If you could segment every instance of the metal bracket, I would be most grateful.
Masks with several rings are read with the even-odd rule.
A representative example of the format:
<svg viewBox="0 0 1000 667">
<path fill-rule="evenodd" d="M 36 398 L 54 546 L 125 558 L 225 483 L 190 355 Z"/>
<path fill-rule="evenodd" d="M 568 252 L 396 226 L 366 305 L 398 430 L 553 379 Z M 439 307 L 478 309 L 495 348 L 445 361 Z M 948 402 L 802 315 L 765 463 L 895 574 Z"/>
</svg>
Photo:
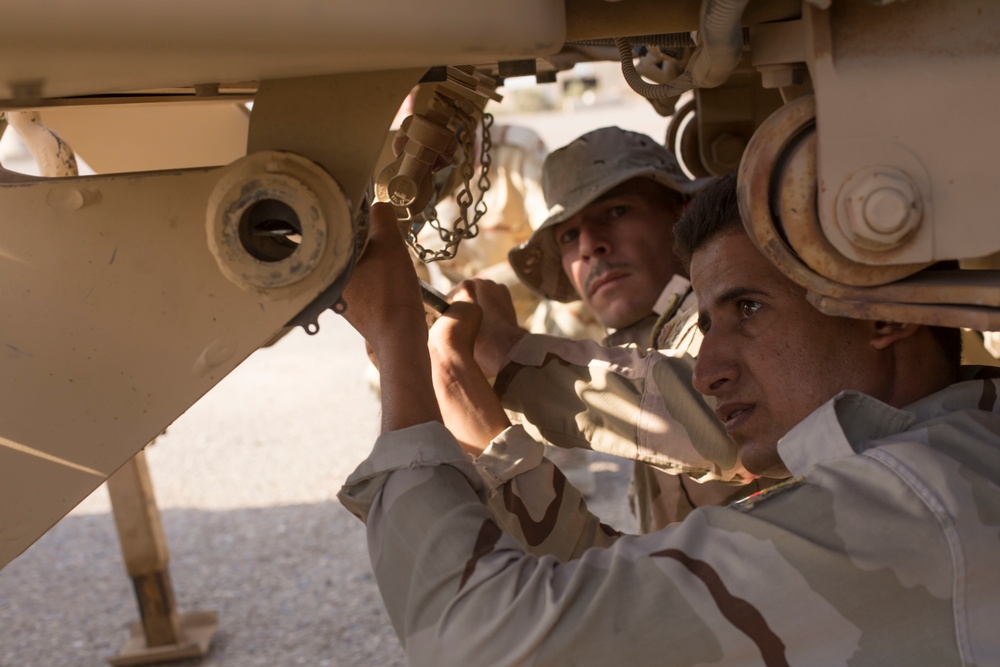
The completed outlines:
<svg viewBox="0 0 1000 667">
<path fill-rule="evenodd" d="M 225 167 L 65 178 L 32 178 L 0 171 L 0 203 L 6 213 L 0 221 L 0 307 L 6 316 L 0 346 L 6 387 L 18 387 L 0 405 L 0 567 L 9 562 L 254 351 L 325 292 L 347 280 L 356 244 L 351 202 L 360 202 L 396 109 L 422 73 L 422 69 L 262 82 L 250 124 L 249 156 Z M 38 488 L 59 489 L 59 494 L 37 493 Z M 46 418 L 55 408 L 59 420 Z"/>
<path fill-rule="evenodd" d="M 880 6 L 864 2 L 832 3 L 827 11 L 805 4 L 807 62 L 815 88 L 818 142 L 819 216 L 825 235 L 843 256 L 865 264 L 906 264 L 978 257 L 1000 250 L 1000 238 L 994 225 L 983 224 L 982 212 L 996 210 L 996 189 L 991 171 L 982 167 L 995 163 L 996 146 L 1000 144 L 1000 126 L 995 121 L 995 109 L 1000 107 L 1000 87 L 996 86 L 995 27 L 1000 21 L 1000 6 L 992 4 L 956 3 L 945 0 L 924 0 Z M 852 222 L 844 219 L 851 205 L 879 185 L 858 183 L 864 172 L 881 173 L 887 168 L 902 176 L 903 186 L 881 188 L 882 200 L 868 207 L 872 232 L 861 230 L 878 242 L 880 233 L 906 223 L 904 213 L 911 204 L 923 210 L 916 229 L 874 252 L 863 237 L 860 243 L 845 232 Z"/>
<path fill-rule="evenodd" d="M 839 254 L 821 231 L 816 210 L 817 190 L 814 110 L 812 99 L 806 96 L 783 107 L 763 124 L 750 142 L 739 172 L 739 205 L 749 235 L 762 253 L 793 281 L 806 289 L 809 300 L 822 312 L 839 316 L 909 322 L 938 326 L 961 326 L 978 330 L 1000 329 L 1000 271 L 940 271 L 917 273 L 925 264 L 873 266 L 856 262 Z"/>
</svg>

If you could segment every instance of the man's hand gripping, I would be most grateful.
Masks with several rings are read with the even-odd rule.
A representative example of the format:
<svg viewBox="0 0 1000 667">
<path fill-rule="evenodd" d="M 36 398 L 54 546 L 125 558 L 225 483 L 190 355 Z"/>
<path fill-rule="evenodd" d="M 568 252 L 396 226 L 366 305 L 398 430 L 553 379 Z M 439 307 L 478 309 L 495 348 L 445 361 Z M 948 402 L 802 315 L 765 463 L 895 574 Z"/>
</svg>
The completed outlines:
<svg viewBox="0 0 1000 667">
<path fill-rule="evenodd" d="M 343 316 L 367 341 L 376 357 L 381 376 L 382 414 L 382 431 L 393 431 L 429 421 L 441 421 L 441 414 L 434 396 L 427 345 L 428 336 L 423 305 L 415 272 L 407 248 L 398 228 L 397 218 L 391 204 L 377 203 L 371 207 L 371 224 L 368 244 L 342 296 L 347 306 Z"/>
</svg>

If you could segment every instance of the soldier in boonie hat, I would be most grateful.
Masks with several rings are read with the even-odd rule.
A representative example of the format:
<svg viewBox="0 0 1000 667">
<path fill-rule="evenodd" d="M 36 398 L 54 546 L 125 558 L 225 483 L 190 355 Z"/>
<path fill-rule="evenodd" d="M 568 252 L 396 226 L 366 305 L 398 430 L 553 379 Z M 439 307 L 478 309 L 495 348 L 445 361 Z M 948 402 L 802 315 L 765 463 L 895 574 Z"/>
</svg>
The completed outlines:
<svg viewBox="0 0 1000 667">
<path fill-rule="evenodd" d="M 549 214 L 529 240 L 509 251 L 509 261 L 520 279 L 534 291 L 549 299 L 565 302 L 576 300 L 581 296 L 563 267 L 561 255 L 554 233 L 556 226 L 572 218 L 593 202 L 615 188 L 633 179 L 647 179 L 681 195 L 678 199 L 685 200 L 704 184 L 700 181 L 693 181 L 686 177 L 672 153 L 648 136 L 614 127 L 608 127 L 589 132 L 549 155 L 544 166 L 542 185 Z M 665 223 L 671 226 L 680 212 L 678 205 Z"/>
<path fill-rule="evenodd" d="M 696 355 L 701 338 L 697 328 L 697 304 L 680 262 L 673 253 L 673 227 L 689 198 L 708 180 L 692 181 L 684 175 L 673 153 L 648 136 L 614 127 L 591 131 L 549 155 L 543 167 L 542 187 L 548 209 L 548 216 L 527 241 L 511 250 L 507 258 L 520 279 L 530 288 L 548 299 L 565 302 L 581 299 L 603 325 L 612 330 L 604 341 L 606 345 L 634 344 L 687 353 L 689 359 Z M 724 504 L 747 489 L 702 479 L 696 482 L 685 474 L 670 474 L 636 461 L 631 496 L 642 533 L 681 519 L 696 506 Z M 575 381 L 576 374 L 552 363 L 543 382 L 535 376 L 535 384 L 522 383 L 520 391 L 511 389 L 510 375 L 500 395 L 512 404 L 539 404 L 543 397 L 534 395 L 532 387 L 549 387 Z M 679 378 L 658 388 L 663 392 L 688 396 L 694 390 Z M 706 428 L 703 438 L 724 448 L 730 445 L 725 435 Z"/>
</svg>

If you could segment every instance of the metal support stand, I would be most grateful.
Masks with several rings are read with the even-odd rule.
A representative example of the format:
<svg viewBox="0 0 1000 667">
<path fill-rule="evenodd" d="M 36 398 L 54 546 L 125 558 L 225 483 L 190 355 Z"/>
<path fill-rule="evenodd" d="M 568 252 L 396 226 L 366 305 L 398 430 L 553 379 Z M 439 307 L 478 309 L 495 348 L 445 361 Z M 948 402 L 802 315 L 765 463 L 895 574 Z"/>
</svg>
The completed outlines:
<svg viewBox="0 0 1000 667">
<path fill-rule="evenodd" d="M 133 581 L 141 620 L 132 625 L 129 638 L 119 654 L 107 659 L 112 666 L 143 665 L 205 656 L 218 625 L 216 611 L 181 614 L 177 613 L 172 584 L 167 567 L 169 555 L 144 451 L 140 451 L 106 481 L 126 569 Z"/>
</svg>

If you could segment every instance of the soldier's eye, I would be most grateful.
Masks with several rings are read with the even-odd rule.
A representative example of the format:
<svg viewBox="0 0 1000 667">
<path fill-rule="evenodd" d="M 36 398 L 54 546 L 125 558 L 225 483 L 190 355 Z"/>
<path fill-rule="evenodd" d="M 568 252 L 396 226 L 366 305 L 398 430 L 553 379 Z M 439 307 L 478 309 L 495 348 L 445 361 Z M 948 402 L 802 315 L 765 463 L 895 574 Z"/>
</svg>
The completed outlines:
<svg viewBox="0 0 1000 667">
<path fill-rule="evenodd" d="M 614 220 L 619 218 L 623 216 L 627 213 L 628 209 L 627 205 L 618 205 L 610 208 L 607 213 L 609 219 Z"/>
<path fill-rule="evenodd" d="M 579 230 L 575 228 L 565 230 L 559 235 L 557 240 L 560 245 L 566 245 L 575 242 L 579 236 Z"/>
<path fill-rule="evenodd" d="M 745 320 L 751 317 L 761 308 L 761 304 L 758 302 L 750 300 L 741 300 L 738 305 L 741 320 Z"/>
</svg>

